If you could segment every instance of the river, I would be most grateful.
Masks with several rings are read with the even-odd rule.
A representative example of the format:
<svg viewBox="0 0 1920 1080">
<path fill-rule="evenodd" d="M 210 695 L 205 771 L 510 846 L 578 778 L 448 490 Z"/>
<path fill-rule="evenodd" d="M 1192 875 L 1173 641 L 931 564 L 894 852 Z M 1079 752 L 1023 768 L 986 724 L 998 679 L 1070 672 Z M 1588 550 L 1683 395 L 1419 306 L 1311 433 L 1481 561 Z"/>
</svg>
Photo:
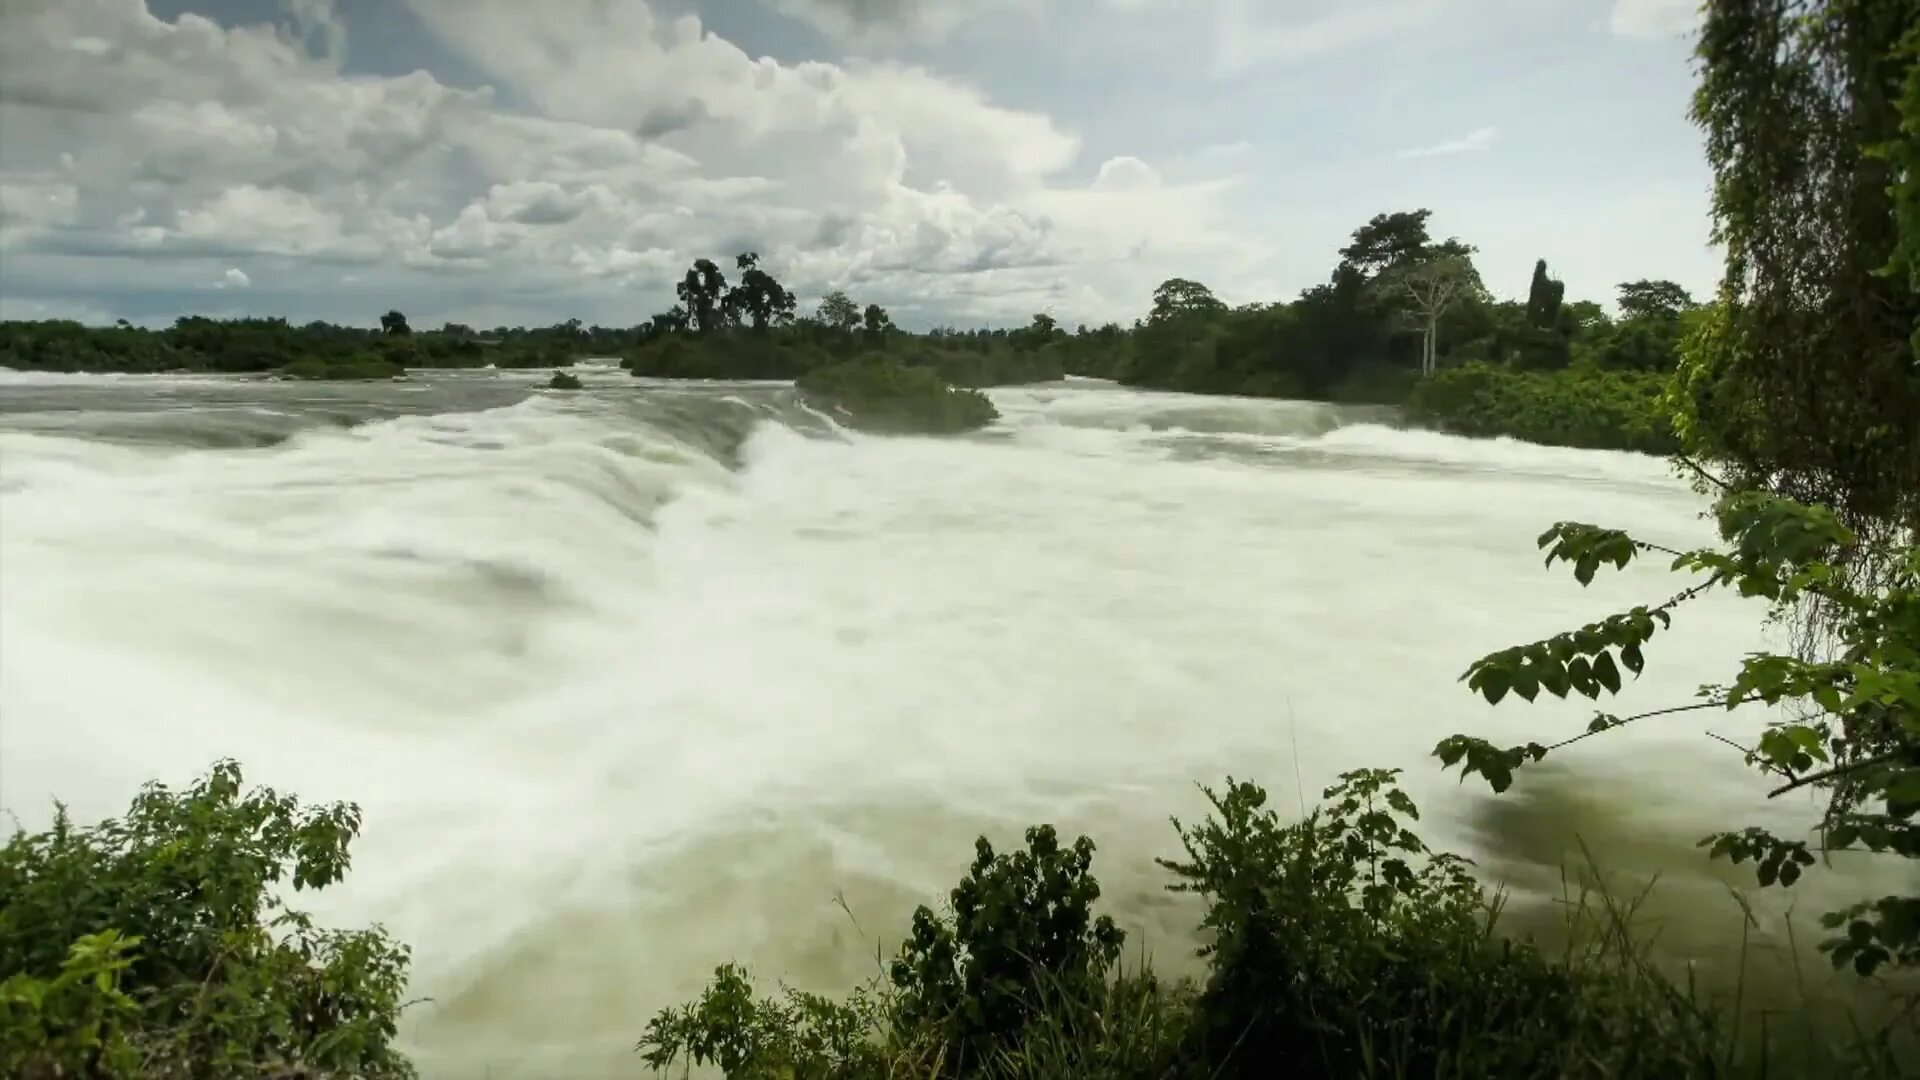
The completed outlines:
<svg viewBox="0 0 1920 1080">
<path fill-rule="evenodd" d="M 915 904 L 936 899 L 963 873 L 976 834 L 1007 845 L 1038 820 L 1094 836 L 1105 904 L 1164 970 L 1192 971 L 1193 905 L 1168 894 L 1151 858 L 1176 850 L 1168 815 L 1197 816 L 1200 783 L 1253 777 L 1291 812 L 1344 768 L 1403 766 L 1429 842 L 1469 854 L 1522 901 L 1555 891 L 1582 838 L 1598 864 L 1639 881 L 1656 872 L 1680 941 L 1738 935 L 1739 916 L 1723 885 L 1751 880 L 1708 865 L 1691 844 L 1714 827 L 1809 821 L 1810 801 L 1765 802 L 1765 783 L 1702 727 L 1741 740 L 1755 723 L 1736 716 L 1635 725 L 1561 753 L 1499 799 L 1438 769 L 1430 748 L 1455 731 L 1546 741 L 1581 730 L 1592 710 L 1565 703 L 1487 707 L 1455 680 L 1474 657 L 1676 591 L 1658 566 L 1604 574 L 1588 589 L 1541 563 L 1534 538 L 1556 519 L 1599 521 L 1676 548 L 1711 539 L 1701 499 L 1659 459 L 1402 431 L 1383 410 L 1144 393 L 1090 381 L 991 391 L 1004 419 L 976 436 L 947 440 L 870 438 L 840 432 L 775 383 L 654 383 L 586 367 L 586 393 L 549 393 L 534 374 L 465 372 L 353 387 L 221 377 L 0 376 L 0 802 L 30 827 L 45 823 L 56 794 L 84 819 L 120 810 L 143 779 L 185 782 L 222 755 L 242 761 L 250 780 L 366 810 L 348 882 L 302 903 L 332 922 L 381 922 L 414 947 L 416 996 L 402 1034 L 427 1076 L 636 1075 L 631 1049 L 652 1010 L 697 991 L 716 964 L 737 958 L 764 978 L 829 990 L 872 975 Z M 1717 598 L 1688 607 L 1610 712 L 1684 702 L 1762 641 L 1755 606 Z M 1827 900 L 1818 874 L 1797 892 L 1816 911 Z"/>
</svg>

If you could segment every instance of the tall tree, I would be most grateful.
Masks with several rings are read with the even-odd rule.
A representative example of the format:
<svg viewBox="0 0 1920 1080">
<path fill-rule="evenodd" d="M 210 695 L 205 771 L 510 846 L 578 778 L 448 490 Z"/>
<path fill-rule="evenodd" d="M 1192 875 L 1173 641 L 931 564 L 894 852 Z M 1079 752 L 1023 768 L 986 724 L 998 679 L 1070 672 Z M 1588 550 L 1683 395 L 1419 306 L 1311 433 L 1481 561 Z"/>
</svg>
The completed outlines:
<svg viewBox="0 0 1920 1080">
<path fill-rule="evenodd" d="M 1371 277 L 1411 256 L 1417 257 L 1426 251 L 1431 241 L 1426 225 L 1432 211 L 1424 208 L 1413 211 L 1376 214 L 1366 225 L 1354 230 L 1351 244 L 1339 250 L 1343 264 Z"/>
<path fill-rule="evenodd" d="M 1677 319 L 1682 313 L 1693 308 L 1696 304 L 1688 291 L 1676 283 L 1665 280 L 1642 279 L 1617 285 L 1619 307 L 1625 319 L 1656 317 Z"/>
<path fill-rule="evenodd" d="M 736 257 L 736 266 L 740 273 L 739 281 L 725 296 L 723 307 L 729 321 L 736 323 L 747 321 L 757 330 L 764 330 L 771 324 L 791 320 L 797 301 L 777 280 L 759 267 L 758 253 L 743 253 Z"/>
<path fill-rule="evenodd" d="M 877 304 L 870 304 L 865 310 L 863 318 L 864 326 L 868 335 L 875 338 L 881 338 L 888 332 L 894 329 L 890 317 L 883 307 Z"/>
<path fill-rule="evenodd" d="M 1912 279 L 1886 273 L 1900 247 L 1895 163 L 1920 133 L 1902 125 L 1900 104 L 1910 85 L 1915 54 L 1897 45 L 1920 24 L 1920 0 L 1709 0 L 1697 52 L 1701 79 L 1691 114 L 1706 135 L 1707 156 L 1714 173 L 1714 238 L 1725 250 L 1726 270 L 1713 316 L 1691 337 L 1678 380 L 1679 428 L 1690 450 L 1717 463 L 1729 481 L 1831 506 L 1855 526 L 1889 522 L 1906 530 L 1920 526 L 1920 373 L 1910 338 L 1920 317 L 1920 296 Z"/>
<path fill-rule="evenodd" d="M 1382 272 L 1372 285 L 1377 294 L 1404 307 L 1414 319 L 1422 334 L 1421 375 L 1431 375 L 1436 368 L 1440 321 L 1447 311 L 1482 289 L 1470 259 L 1462 255 L 1444 255 L 1438 257 L 1399 263 Z"/>
<path fill-rule="evenodd" d="M 728 283 L 720 269 L 712 260 L 702 258 L 696 261 L 675 288 L 685 312 L 688 327 L 696 332 L 705 333 L 718 329 L 724 324 L 725 316 L 722 305 Z"/>
<path fill-rule="evenodd" d="M 1526 318 L 1529 326 L 1542 330 L 1553 330 L 1558 326 L 1565 292 L 1564 283 L 1550 276 L 1546 260 L 1541 259 L 1536 262 L 1530 286 L 1526 309 Z"/>
<path fill-rule="evenodd" d="M 1205 284 L 1183 278 L 1172 278 L 1162 283 L 1153 293 L 1153 305 L 1148 318 L 1149 323 L 1161 323 L 1193 315 L 1204 315 L 1225 311 L 1226 307 Z"/>
<path fill-rule="evenodd" d="M 380 317 L 380 325 L 383 334 L 394 336 L 404 336 L 412 334 L 405 315 L 397 310 L 392 310 Z"/>
<path fill-rule="evenodd" d="M 1469 257 L 1476 250 L 1453 237 L 1436 245 L 1431 239 L 1427 226 L 1432 211 L 1423 208 L 1413 211 L 1377 214 L 1352 234 L 1352 243 L 1340 250 L 1341 266 L 1371 279 L 1395 266 L 1437 257 Z"/>
<path fill-rule="evenodd" d="M 861 324 L 861 309 L 842 291 L 836 290 L 828 293 L 819 303 L 816 316 L 822 324 L 843 332 L 851 332 Z"/>
</svg>

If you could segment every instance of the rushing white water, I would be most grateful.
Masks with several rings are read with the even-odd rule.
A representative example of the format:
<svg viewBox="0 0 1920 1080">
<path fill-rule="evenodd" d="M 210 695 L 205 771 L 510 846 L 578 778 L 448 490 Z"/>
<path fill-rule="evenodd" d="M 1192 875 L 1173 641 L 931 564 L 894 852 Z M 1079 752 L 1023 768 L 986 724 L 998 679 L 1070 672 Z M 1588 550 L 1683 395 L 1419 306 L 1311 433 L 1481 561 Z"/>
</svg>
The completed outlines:
<svg viewBox="0 0 1920 1080">
<path fill-rule="evenodd" d="M 429 1076 L 631 1075 L 633 1043 L 652 1010 L 692 993 L 720 961 L 825 990 L 871 975 L 914 904 L 937 899 L 965 867 L 975 834 L 1011 844 L 1024 824 L 1047 820 L 1095 836 L 1107 904 L 1163 966 L 1181 970 L 1194 918 L 1150 860 L 1175 846 L 1167 815 L 1196 816 L 1201 782 L 1254 777 L 1290 808 L 1348 767 L 1404 766 L 1430 841 L 1466 851 L 1524 890 L 1554 881 L 1578 831 L 1605 864 L 1711 882 L 1690 841 L 1710 828 L 1805 814 L 1805 805 L 1761 807 L 1761 783 L 1695 722 L 1627 728 L 1563 754 L 1501 801 L 1440 772 L 1428 751 L 1456 730 L 1546 741 L 1581 729 L 1589 713 L 1569 704 L 1485 708 L 1455 681 L 1473 657 L 1674 591 L 1658 568 L 1605 577 L 1586 590 L 1540 564 L 1533 537 L 1558 518 L 1601 521 L 1674 546 L 1708 538 L 1699 500 L 1656 459 L 1395 430 L 1381 414 L 1316 405 L 1147 395 L 1090 383 L 995 391 L 1005 421 L 976 438 L 866 439 L 837 432 L 771 385 L 641 386 L 614 372 L 565 397 L 510 376 L 446 376 L 409 385 L 323 389 L 231 380 L 6 377 L 0 384 L 0 802 L 34 826 L 58 794 L 83 818 L 117 811 L 142 779 L 188 780 L 221 755 L 239 759 L 256 782 L 365 807 L 366 828 L 349 881 L 309 905 L 335 922 L 379 921 L 415 947 L 417 994 L 403 1032 Z M 1753 608 L 1713 600 L 1688 609 L 1614 711 L 1682 702 L 1757 642 Z"/>
</svg>

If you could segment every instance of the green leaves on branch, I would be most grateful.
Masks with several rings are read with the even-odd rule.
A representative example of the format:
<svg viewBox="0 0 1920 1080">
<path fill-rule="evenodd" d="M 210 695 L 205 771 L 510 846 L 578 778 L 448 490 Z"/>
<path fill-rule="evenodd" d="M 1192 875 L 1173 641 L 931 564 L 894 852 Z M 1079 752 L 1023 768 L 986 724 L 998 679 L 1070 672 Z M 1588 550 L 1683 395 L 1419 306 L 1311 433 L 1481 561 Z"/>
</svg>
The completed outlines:
<svg viewBox="0 0 1920 1080">
<path fill-rule="evenodd" d="M 1561 699 L 1573 692 L 1595 700 L 1604 692 L 1617 695 L 1622 687 L 1621 668 L 1637 677 L 1646 665 L 1641 646 L 1659 629 L 1670 626 L 1670 616 L 1665 610 L 1640 607 L 1533 644 L 1506 649 L 1478 660 L 1461 677 L 1471 689 L 1483 695 L 1490 704 L 1498 704 L 1510 692 L 1532 702 L 1542 689 Z"/>
<path fill-rule="evenodd" d="M 1670 609 L 1718 587 L 1769 600 L 1776 615 L 1811 599 L 1829 646 L 1818 659 L 1762 652 L 1747 655 L 1731 685 L 1702 687 L 1700 702 L 1626 717 L 1598 714 L 1583 734 L 1544 747 L 1536 743 L 1504 748 L 1461 734 L 1439 742 L 1435 752 L 1444 766 L 1483 776 L 1497 793 L 1510 786 L 1515 769 L 1567 744 L 1638 719 L 1695 710 L 1801 701 L 1818 712 L 1769 722 L 1745 754 L 1748 764 L 1786 779 L 1772 794 L 1817 786 L 1828 798 L 1823 847 L 1831 852 L 1858 846 L 1911 858 L 1920 853 L 1920 647 L 1920 547 L 1872 551 L 1873 574 L 1862 573 L 1860 539 L 1831 510 L 1751 491 L 1729 496 L 1716 506 L 1721 546 L 1674 554 L 1671 569 L 1705 577 L 1661 606 L 1638 608 L 1542 641 L 1496 652 L 1474 663 L 1461 678 L 1491 704 L 1512 694 L 1534 701 L 1542 690 L 1562 698 L 1574 692 L 1591 699 L 1621 691 L 1621 668 L 1636 675 L 1644 669 L 1643 644 L 1670 624 Z M 1851 909 L 1828 924 L 1847 932 L 1825 944 L 1836 964 L 1869 973 L 1881 966 L 1920 963 L 1920 920 L 1914 916 L 1915 899 L 1896 897 Z M 1605 565 L 1624 568 L 1642 553 L 1659 550 L 1620 531 L 1562 522 L 1539 537 L 1548 565 L 1564 561 L 1584 585 Z M 1753 828 L 1715 834 L 1702 842 L 1713 856 L 1754 865 L 1760 886 L 1792 886 L 1817 859 L 1808 844 Z"/>
<path fill-rule="evenodd" d="M 1548 553 L 1544 564 L 1550 568 L 1556 560 L 1574 564 L 1576 577 L 1582 585 L 1590 584 L 1600 564 L 1608 562 L 1623 570 L 1638 552 L 1640 546 L 1621 530 L 1607 529 L 1576 522 L 1560 522 L 1542 534 L 1537 541 L 1537 546 Z"/>
<path fill-rule="evenodd" d="M 1550 749 L 1535 743 L 1504 749 L 1497 748 L 1483 739 L 1456 734 L 1440 742 L 1433 751 L 1446 768 L 1461 765 L 1462 777 L 1477 773 L 1484 777 L 1497 794 L 1511 787 L 1513 771 L 1525 763 L 1544 759 Z"/>
<path fill-rule="evenodd" d="M 326 888 L 343 878 L 361 814 L 352 804 L 308 806 L 268 788 L 245 789 L 238 765 L 225 761 L 185 791 L 148 784 L 123 816 L 82 828 L 61 813 L 43 834 L 17 833 L 0 848 L 0 973 L 0 1076 L 181 1077 L 214 1078 L 293 1074 L 403 1080 L 414 1072 L 392 1045 L 406 981 L 408 951 L 378 930 L 326 931 L 284 903 L 290 891 Z"/>
<path fill-rule="evenodd" d="M 1710 848 L 1710 856 L 1727 858 L 1735 864 L 1751 861 L 1755 863 L 1759 882 L 1764 887 L 1777 883 L 1789 887 L 1800 877 L 1803 867 L 1814 866 L 1815 858 L 1804 841 L 1785 841 L 1760 828 L 1751 827 L 1738 832 L 1714 834 L 1703 839 L 1698 846 Z"/>
<path fill-rule="evenodd" d="M 1859 975 L 1871 975 L 1885 964 L 1911 968 L 1920 963 L 1920 898 L 1889 896 L 1823 915 L 1821 921 L 1825 928 L 1842 932 L 1820 945 L 1837 969 L 1850 964 Z"/>
</svg>

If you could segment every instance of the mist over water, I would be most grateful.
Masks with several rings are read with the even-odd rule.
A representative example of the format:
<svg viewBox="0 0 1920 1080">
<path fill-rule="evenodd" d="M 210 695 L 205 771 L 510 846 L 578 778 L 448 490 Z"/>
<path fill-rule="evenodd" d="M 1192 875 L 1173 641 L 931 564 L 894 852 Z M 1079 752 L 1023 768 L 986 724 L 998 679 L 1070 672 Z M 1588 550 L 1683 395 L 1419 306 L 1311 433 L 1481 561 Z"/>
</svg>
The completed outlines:
<svg viewBox="0 0 1920 1080">
<path fill-rule="evenodd" d="M 1695 722 L 1625 728 L 1555 758 L 1500 800 L 1440 772 L 1429 750 L 1454 731 L 1548 742 L 1582 730 L 1592 710 L 1562 703 L 1487 709 L 1455 680 L 1479 654 L 1672 594 L 1676 581 L 1651 565 L 1580 586 L 1540 564 L 1534 537 L 1561 518 L 1602 522 L 1673 547 L 1709 541 L 1702 501 L 1656 459 L 1397 430 L 1389 413 L 1316 404 L 1146 394 L 1085 382 L 992 391 L 1004 421 L 965 440 L 881 439 L 842 433 L 777 384 L 654 384 L 588 368 L 586 394 L 548 394 L 528 375 L 472 373 L 338 387 L 221 378 L 0 376 L 0 802 L 30 828 L 45 824 L 56 794 L 82 819 L 118 812 L 144 779 L 183 783 L 223 755 L 242 761 L 251 781 L 365 808 L 365 830 L 346 884 L 302 902 L 329 921 L 382 923 L 414 947 L 416 1005 L 402 1030 L 428 1076 L 634 1075 L 633 1044 L 653 1010 L 693 993 L 721 961 L 826 991 L 872 975 L 916 904 L 943 896 L 983 832 L 1004 846 L 1040 820 L 1094 836 L 1106 904 L 1164 970 L 1187 969 L 1194 915 L 1150 861 L 1176 849 L 1168 816 L 1199 817 L 1198 783 L 1252 777 L 1292 808 L 1350 767 L 1404 766 L 1430 843 L 1467 852 L 1523 897 L 1555 889 L 1578 833 L 1603 865 L 1631 874 L 1665 873 L 1682 942 L 1735 930 L 1736 913 L 1700 914 L 1723 878 L 1691 845 L 1720 826 L 1810 821 L 1809 801 L 1764 803 L 1764 783 Z M 1681 703 L 1760 643 L 1755 608 L 1713 599 L 1687 608 L 1611 712 Z"/>
</svg>

